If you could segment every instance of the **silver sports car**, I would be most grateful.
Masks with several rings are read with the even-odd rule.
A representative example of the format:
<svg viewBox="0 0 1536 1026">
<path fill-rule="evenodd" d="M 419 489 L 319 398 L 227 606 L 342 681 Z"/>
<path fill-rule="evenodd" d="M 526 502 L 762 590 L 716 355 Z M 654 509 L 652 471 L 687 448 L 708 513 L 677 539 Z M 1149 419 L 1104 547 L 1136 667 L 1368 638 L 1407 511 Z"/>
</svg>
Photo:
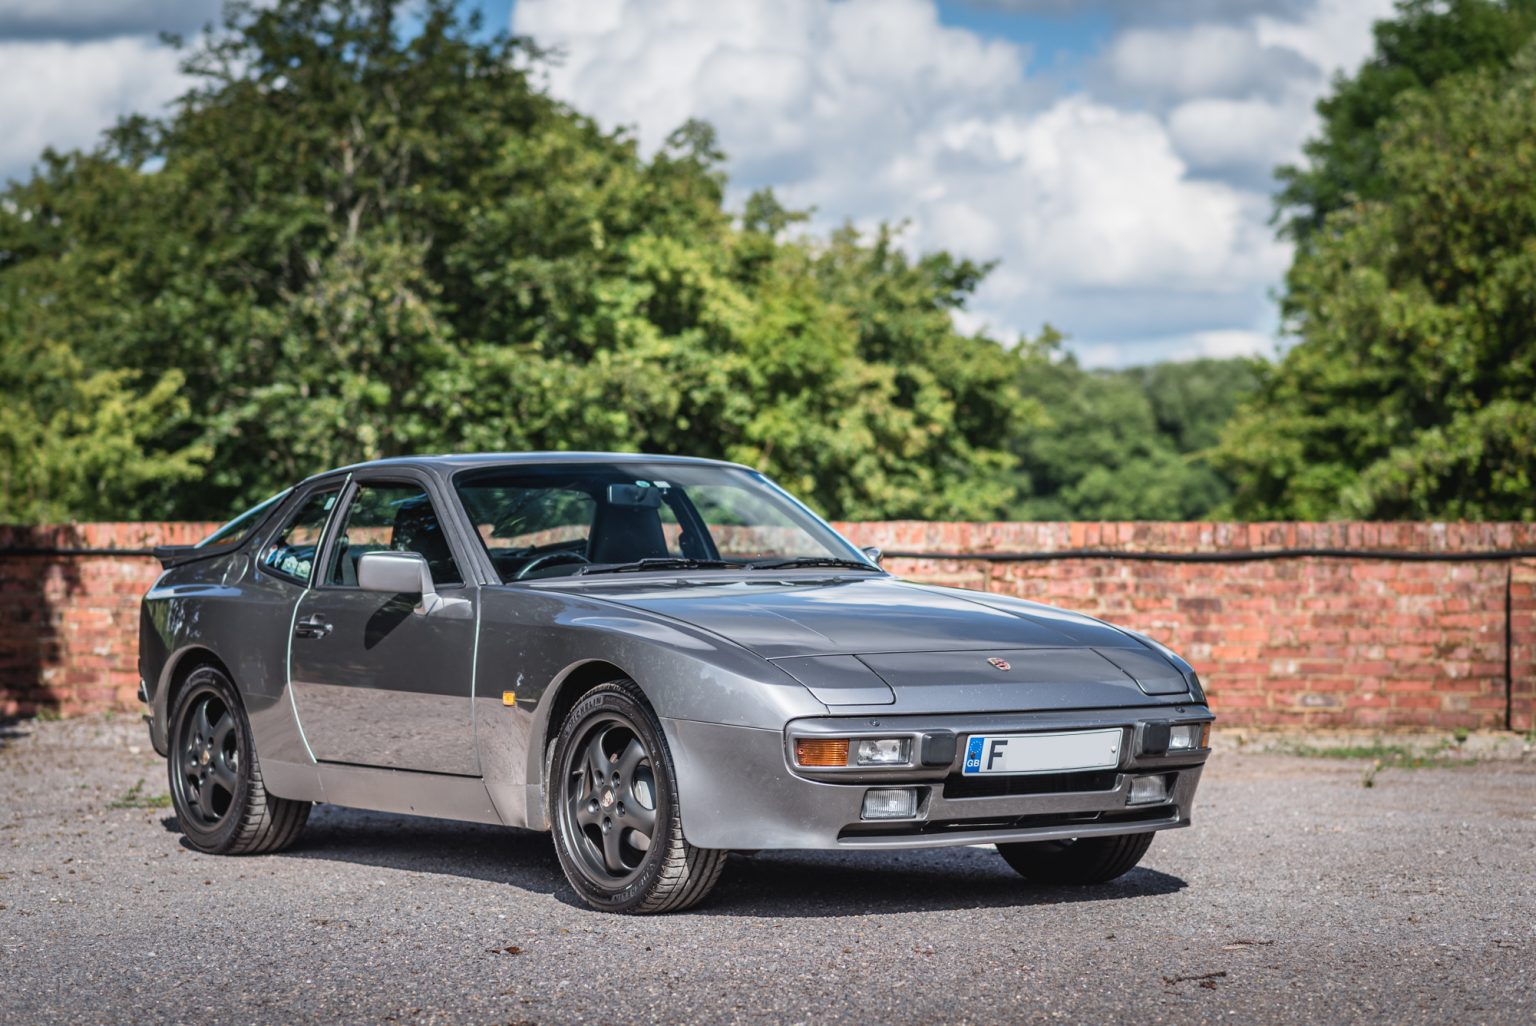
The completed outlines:
<svg viewBox="0 0 1536 1026">
<path fill-rule="evenodd" d="M 1194 670 L 1164 645 L 1095 619 L 1022 600 L 900 581 L 759 472 L 726 462 L 638 455 L 537 453 L 399 458 L 321 473 L 253 508 L 194 547 L 158 550 L 166 570 L 142 601 L 140 669 L 153 746 L 167 758 L 176 817 L 190 844 L 208 853 L 274 852 L 294 842 L 316 802 L 549 831 L 575 894 L 597 909 L 634 913 L 682 910 L 709 894 L 730 850 L 911 848 L 989 843 L 1023 876 L 1049 884 L 1096 884 L 1131 870 L 1157 830 L 1188 825 L 1213 721 Z"/>
</svg>

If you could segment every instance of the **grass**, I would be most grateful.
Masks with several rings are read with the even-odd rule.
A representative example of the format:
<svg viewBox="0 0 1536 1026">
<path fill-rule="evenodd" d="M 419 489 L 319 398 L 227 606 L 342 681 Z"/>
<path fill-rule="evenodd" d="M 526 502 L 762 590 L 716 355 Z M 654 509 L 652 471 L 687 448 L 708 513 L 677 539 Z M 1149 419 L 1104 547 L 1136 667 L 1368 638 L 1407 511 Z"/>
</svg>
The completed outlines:
<svg viewBox="0 0 1536 1026">
<path fill-rule="evenodd" d="M 1413 769 L 1468 764 L 1465 758 L 1448 758 L 1445 753 L 1457 749 L 1465 740 L 1464 735 L 1442 741 L 1438 749 L 1428 751 L 1411 749 L 1405 746 L 1384 744 L 1323 746 L 1298 745 L 1291 749 L 1292 754 L 1305 757 L 1350 760 L 1370 760 L 1362 774 L 1361 785 L 1367 788 L 1374 788 L 1377 774 L 1384 769 Z"/>
<path fill-rule="evenodd" d="M 1313 746 L 1297 746 L 1291 750 L 1292 754 L 1305 757 L 1353 760 L 1371 760 L 1381 764 L 1385 768 L 1421 768 L 1463 763 L 1462 759 L 1449 759 L 1439 753 L 1445 750 L 1446 745 L 1439 751 L 1429 752 L 1417 751 L 1398 745 L 1371 744 L 1367 745 Z"/>
<path fill-rule="evenodd" d="M 168 794 L 152 795 L 144 794 L 145 779 L 141 778 L 121 798 L 111 803 L 109 807 L 113 809 L 160 809 L 170 807 L 171 799 Z"/>
</svg>

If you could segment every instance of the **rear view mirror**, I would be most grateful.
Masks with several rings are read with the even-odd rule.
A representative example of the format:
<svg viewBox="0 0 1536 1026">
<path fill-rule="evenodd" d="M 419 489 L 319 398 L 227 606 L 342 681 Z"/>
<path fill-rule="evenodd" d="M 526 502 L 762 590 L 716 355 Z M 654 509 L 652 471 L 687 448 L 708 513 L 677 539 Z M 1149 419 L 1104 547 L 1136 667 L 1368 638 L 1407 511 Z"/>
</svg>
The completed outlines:
<svg viewBox="0 0 1536 1026">
<path fill-rule="evenodd" d="M 417 612 L 429 611 L 437 598 L 428 564 L 424 557 L 414 552 L 373 551 L 362 554 L 357 561 L 357 578 L 359 588 L 366 591 L 390 594 L 401 594 L 421 597 Z"/>
<path fill-rule="evenodd" d="M 619 507 L 650 510 L 659 509 L 661 505 L 661 489 L 648 485 L 615 483 L 608 486 L 607 499 L 609 505 Z"/>
</svg>

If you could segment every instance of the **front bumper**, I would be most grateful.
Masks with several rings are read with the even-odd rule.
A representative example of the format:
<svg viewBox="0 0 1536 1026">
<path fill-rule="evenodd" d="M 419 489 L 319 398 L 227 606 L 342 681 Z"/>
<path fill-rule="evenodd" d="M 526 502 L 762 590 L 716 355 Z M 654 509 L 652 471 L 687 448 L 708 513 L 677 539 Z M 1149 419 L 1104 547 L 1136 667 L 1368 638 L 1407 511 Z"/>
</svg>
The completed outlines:
<svg viewBox="0 0 1536 1026">
<path fill-rule="evenodd" d="M 925 716 L 829 717 L 793 721 L 784 732 L 674 719 L 663 720 L 677 769 L 684 833 L 690 843 L 703 848 L 748 849 L 900 849 L 1139 833 L 1189 825 L 1195 793 L 1209 750 L 1163 755 L 1144 754 L 1141 747 L 1150 725 L 1209 721 L 1213 718 L 1204 705 L 1054 713 Z M 1124 730 L 1119 765 L 1112 770 L 1028 776 L 967 777 L 961 773 L 966 736 L 1108 728 Z M 958 740 L 948 765 L 825 773 L 791 767 L 788 753 L 790 736 L 951 731 Z M 864 797 L 869 787 L 917 787 L 919 813 L 912 819 L 876 821 L 861 820 Z M 1168 776 L 1168 800 L 1143 806 L 1128 804 L 1131 777 L 1152 772 Z"/>
</svg>

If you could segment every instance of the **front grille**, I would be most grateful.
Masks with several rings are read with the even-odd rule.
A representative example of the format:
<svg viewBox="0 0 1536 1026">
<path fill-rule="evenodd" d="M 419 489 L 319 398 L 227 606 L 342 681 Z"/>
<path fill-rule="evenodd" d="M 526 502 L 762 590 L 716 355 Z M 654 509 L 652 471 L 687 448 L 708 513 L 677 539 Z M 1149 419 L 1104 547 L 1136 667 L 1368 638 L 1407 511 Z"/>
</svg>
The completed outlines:
<svg viewBox="0 0 1536 1026">
<path fill-rule="evenodd" d="M 1114 790 L 1117 785 L 1117 773 L 1113 770 L 1005 776 L 965 776 L 958 774 L 951 775 L 944 781 L 943 796 L 947 799 L 983 798 L 1051 794 L 1093 792 Z"/>
</svg>

